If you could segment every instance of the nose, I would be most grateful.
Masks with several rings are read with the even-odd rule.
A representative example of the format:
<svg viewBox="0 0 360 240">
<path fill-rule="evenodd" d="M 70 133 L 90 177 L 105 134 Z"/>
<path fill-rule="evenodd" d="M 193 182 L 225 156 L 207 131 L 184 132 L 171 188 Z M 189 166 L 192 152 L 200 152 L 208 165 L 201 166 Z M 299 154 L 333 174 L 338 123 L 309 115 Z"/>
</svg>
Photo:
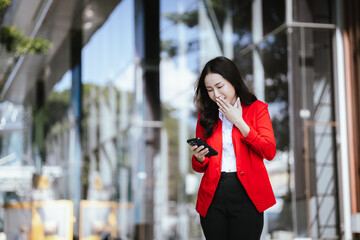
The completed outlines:
<svg viewBox="0 0 360 240">
<path fill-rule="evenodd" d="M 216 89 L 214 89 L 214 94 L 215 98 L 220 97 L 220 94 L 218 90 Z"/>
</svg>

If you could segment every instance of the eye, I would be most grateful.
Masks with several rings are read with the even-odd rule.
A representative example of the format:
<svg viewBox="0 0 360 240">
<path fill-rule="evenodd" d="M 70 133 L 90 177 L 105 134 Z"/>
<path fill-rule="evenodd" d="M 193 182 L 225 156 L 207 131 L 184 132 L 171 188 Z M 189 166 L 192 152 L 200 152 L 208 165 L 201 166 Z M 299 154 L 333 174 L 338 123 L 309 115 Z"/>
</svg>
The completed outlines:
<svg viewBox="0 0 360 240">
<path fill-rule="evenodd" d="M 210 89 L 207 89 L 207 92 L 212 92 L 214 90 Z"/>
<path fill-rule="evenodd" d="M 218 86 L 219 89 L 223 87 L 225 85 L 220 85 L 222 86 Z"/>
</svg>

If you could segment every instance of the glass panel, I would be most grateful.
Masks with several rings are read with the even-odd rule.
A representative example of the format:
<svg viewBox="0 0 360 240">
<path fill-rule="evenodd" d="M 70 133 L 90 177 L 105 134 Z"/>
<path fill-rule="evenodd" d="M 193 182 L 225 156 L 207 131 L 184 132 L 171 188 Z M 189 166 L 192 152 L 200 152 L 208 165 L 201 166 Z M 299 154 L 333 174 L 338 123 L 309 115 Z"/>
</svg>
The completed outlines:
<svg viewBox="0 0 360 240">
<path fill-rule="evenodd" d="M 45 109 L 46 115 L 45 113 L 46 151 L 47 151 L 46 156 L 47 164 L 55 166 L 56 165 L 62 165 L 68 162 L 69 154 L 69 133 L 70 125 L 69 118 L 68 114 L 70 106 L 71 76 L 71 73 L 72 72 L 68 71 L 59 82 L 55 85 L 53 89 L 49 94 L 46 102 Z"/>
<path fill-rule="evenodd" d="M 161 9 L 162 13 L 161 28 L 163 56 L 168 56 L 172 57 L 184 49 L 183 47 L 176 48 L 180 44 L 179 39 L 183 36 L 180 29 L 175 28 L 174 23 L 178 26 L 182 25 L 187 27 L 186 32 L 186 36 L 187 40 L 186 47 L 190 54 L 199 51 L 200 61 L 200 65 L 204 64 L 204 59 L 208 59 L 215 56 L 224 55 L 232 58 L 241 50 L 252 44 L 251 23 L 251 0 L 239 1 L 228 0 L 224 2 L 215 0 L 209 1 L 178 1 L 161 1 Z M 193 69 L 198 67 L 198 63 L 189 67 Z M 200 45 L 204 49 L 199 49 Z"/>
<path fill-rule="evenodd" d="M 80 238 L 86 238 L 94 234 L 99 236 L 107 225 L 112 238 L 131 239 L 134 232 L 135 223 L 145 221 L 136 214 L 143 209 L 134 204 L 143 203 L 143 190 L 137 184 L 138 179 L 142 180 L 146 178 L 137 164 L 140 160 L 144 142 L 141 138 L 141 128 L 131 121 L 134 117 L 135 94 L 134 39 L 134 11 L 133 0 L 124 0 L 114 8 L 113 1 L 101 2 L 101 7 L 98 1 L 93 1 L 85 7 L 84 17 L 86 22 L 84 26 L 86 44 L 82 50 L 82 75 L 83 119 L 82 124 L 83 172 L 82 176 L 84 189 L 84 199 L 80 204 L 80 209 L 93 217 L 80 216 Z M 103 24 L 98 25 L 98 15 L 100 15 L 100 21 L 104 20 Z M 100 230 L 97 232 L 92 231 L 96 226 Z M 109 16 L 105 15 L 113 9 Z M 137 191 L 134 197 L 134 187 Z"/>
<path fill-rule="evenodd" d="M 332 50 L 332 41 L 333 31 L 329 30 L 317 30 L 300 28 L 295 30 L 294 35 L 301 40 L 296 46 L 299 50 L 299 55 L 295 63 L 294 69 L 298 69 L 297 86 L 297 91 L 301 91 L 300 100 L 301 109 L 296 109 L 296 112 L 301 113 L 297 117 L 302 117 L 305 128 L 303 136 L 296 136 L 304 139 L 304 152 L 303 157 L 294 160 L 304 164 L 305 170 L 305 174 L 296 180 L 296 184 L 305 183 L 306 194 L 305 200 L 300 198 L 296 200 L 306 203 L 296 211 L 306 211 L 309 219 L 306 225 L 302 225 L 298 228 L 306 229 L 310 237 L 317 238 L 336 239 L 340 232 L 339 219 L 339 212 L 337 196 L 338 183 L 337 180 L 337 156 L 336 131 L 334 96 L 333 79 Z M 328 209 L 328 214 L 324 214 L 325 209 Z"/>
<path fill-rule="evenodd" d="M 273 124 L 274 130 L 277 134 L 276 138 L 277 140 L 277 149 L 284 151 L 289 151 L 289 126 L 288 119 L 289 115 L 288 110 L 288 89 L 287 66 L 287 40 L 285 32 L 281 32 L 280 34 L 266 38 L 259 46 L 261 56 L 264 68 L 265 78 L 265 102 L 269 104 L 270 113 L 272 113 Z"/>
<path fill-rule="evenodd" d="M 234 51 L 237 52 L 246 47 L 252 44 L 253 40 L 252 41 L 251 24 L 251 20 L 252 16 L 251 5 L 252 1 L 248 0 L 244 0 L 246 1 L 233 1 L 233 8 L 229 8 L 232 9 L 233 22 L 234 30 Z"/>
<path fill-rule="evenodd" d="M 241 74 L 241 75 L 244 79 L 247 86 L 252 90 L 254 90 L 253 83 L 254 83 L 253 74 L 253 56 L 251 53 L 251 52 L 244 55 L 240 55 L 240 54 L 234 56 L 234 59 L 233 59 L 239 70 Z"/>
<path fill-rule="evenodd" d="M 186 141 L 193 134 L 197 116 L 194 112 L 193 99 L 193 91 L 199 68 L 203 61 L 202 55 L 220 54 L 219 43 L 213 30 L 208 28 L 211 24 L 202 1 L 160 1 L 161 17 L 160 21 L 161 31 L 160 36 L 162 45 L 160 70 L 161 98 L 163 114 L 162 118 L 165 130 L 162 137 L 166 137 L 161 148 L 167 149 L 163 161 L 167 162 L 167 175 L 166 182 L 167 188 L 165 192 L 167 194 L 163 211 L 166 211 L 166 216 L 162 215 L 162 219 L 175 219 L 167 223 L 168 227 L 162 230 L 162 235 L 172 239 L 182 238 L 187 239 L 200 239 L 202 234 L 198 216 L 193 205 L 196 200 L 197 187 L 201 176 L 196 174 L 191 170 L 190 161 L 190 155 Z M 200 47 L 203 42 L 209 46 L 209 52 L 205 49 L 199 57 Z M 175 21 L 174 16 L 178 16 L 183 21 Z M 206 43 L 205 38 L 209 39 Z"/>
<path fill-rule="evenodd" d="M 294 21 L 302 22 L 325 23 L 335 23 L 335 0 L 320 0 L 316 1 L 308 0 L 293 0 L 293 9 Z"/>
<path fill-rule="evenodd" d="M 229 55 L 228 51 L 232 52 L 236 52 L 252 44 L 251 22 L 252 14 L 252 1 L 249 0 L 241 1 L 228 0 L 224 1 L 213 0 L 211 1 L 204 1 L 205 5 L 204 5 L 208 16 L 216 33 L 221 32 L 221 36 L 217 36 L 219 42 L 222 47 L 225 56 L 231 58 L 235 57 L 233 53 Z M 232 48 L 228 50 L 227 48 Z"/>
<path fill-rule="evenodd" d="M 285 22 L 285 0 L 276 0 L 270 1 L 264 0 L 262 1 L 263 21 L 263 34 L 265 35 L 278 27 Z"/>
<path fill-rule="evenodd" d="M 292 194 L 291 183 L 290 160 L 289 151 L 290 147 L 289 134 L 289 105 L 288 92 L 287 61 L 288 57 L 287 52 L 287 36 L 285 31 L 274 36 L 270 36 L 263 41 L 259 46 L 261 56 L 264 69 L 265 87 L 265 101 L 268 105 L 274 131 L 276 141 L 277 153 L 275 158 L 271 162 L 265 161 L 277 202 L 277 204 L 266 211 L 267 223 L 267 231 L 270 235 L 270 239 L 290 239 L 294 236 L 292 218 L 292 203 L 291 198 Z"/>
<path fill-rule="evenodd" d="M 311 200 L 315 201 L 315 205 L 311 205 L 310 211 L 312 230 L 312 236 L 318 238 L 336 238 L 338 229 L 338 221 L 337 217 L 338 211 L 336 193 L 337 192 L 336 155 L 337 154 L 335 128 L 331 127 L 334 122 L 334 106 L 333 101 L 334 97 L 332 73 L 332 60 L 331 56 L 332 50 L 332 31 L 306 30 L 299 33 L 305 35 L 304 39 L 313 43 L 309 45 L 306 43 L 307 48 L 303 49 L 306 59 L 303 63 L 302 68 L 305 68 L 304 73 L 311 78 L 306 77 L 307 86 L 304 90 L 304 96 L 308 97 L 304 102 L 304 108 L 309 110 L 310 116 L 308 120 L 314 122 L 314 130 L 308 134 L 309 167 L 311 188 Z M 327 215 L 323 214 L 323 208 L 333 210 Z M 316 222 L 315 226 L 312 225 Z"/>
<path fill-rule="evenodd" d="M 26 143 L 24 133 L 21 131 L 27 122 L 24 122 L 25 112 L 26 109 L 21 105 L 14 104 L 10 102 L 4 102 L 0 104 L 0 166 L 4 166 L 21 165 L 23 157 L 23 151 L 25 146 L 22 145 Z"/>
<path fill-rule="evenodd" d="M 67 175 L 71 166 L 70 161 L 74 159 L 71 145 L 74 145 L 74 138 L 71 138 L 71 133 L 75 126 L 71 111 L 71 102 L 72 76 L 70 68 L 70 38 L 66 37 L 59 50 L 50 63 L 50 66 L 46 69 L 47 75 L 46 81 L 45 98 L 44 108 L 35 112 L 34 123 L 36 123 L 34 127 L 35 133 L 34 156 L 38 169 L 40 168 L 39 164 L 41 153 L 41 145 L 45 144 L 45 159 L 44 166 L 59 170 L 59 174 L 54 178 L 50 177 L 52 186 L 56 189 L 51 197 L 58 199 L 69 199 L 71 195 L 71 183 L 70 185 L 71 174 Z M 41 132 L 42 127 L 45 134 L 42 139 L 35 136 Z M 40 89 L 35 91 L 42 91 Z M 48 200 L 48 193 L 46 195 Z"/>
<path fill-rule="evenodd" d="M 87 0 L 86 4 L 82 14 L 78 15 L 78 21 L 75 20 L 76 24 L 83 23 L 82 27 L 83 31 L 83 40 L 84 44 L 88 42 L 93 35 L 104 23 L 112 12 L 115 7 L 122 1 L 116 0 L 109 1 L 105 3 L 100 1 L 94 0 Z M 121 23 L 126 21 L 120 21 Z"/>
<path fill-rule="evenodd" d="M 305 140 L 307 144 L 305 146 L 305 162 L 310 163 L 304 167 L 306 167 L 307 173 L 306 177 L 307 183 L 311 183 L 307 187 L 310 194 L 307 197 L 307 203 L 309 207 L 308 211 L 311 231 L 311 236 L 320 239 L 336 239 L 338 232 L 338 205 L 337 198 L 335 194 L 337 192 L 336 173 L 336 153 L 337 149 L 334 134 L 336 130 L 332 122 L 311 122 L 307 127 L 307 134 L 305 134 Z"/>
</svg>

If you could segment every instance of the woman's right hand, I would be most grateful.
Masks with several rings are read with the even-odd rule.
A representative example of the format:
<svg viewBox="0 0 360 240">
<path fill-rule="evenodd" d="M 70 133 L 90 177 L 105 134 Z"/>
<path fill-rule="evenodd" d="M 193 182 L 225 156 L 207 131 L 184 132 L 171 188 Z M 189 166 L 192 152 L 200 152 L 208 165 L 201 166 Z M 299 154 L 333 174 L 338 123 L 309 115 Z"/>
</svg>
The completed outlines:
<svg viewBox="0 0 360 240">
<path fill-rule="evenodd" d="M 195 146 L 190 146 L 190 149 L 197 160 L 202 163 L 205 161 L 205 155 L 209 153 L 209 149 L 204 147 L 205 146 L 201 146 L 193 145 Z"/>
</svg>

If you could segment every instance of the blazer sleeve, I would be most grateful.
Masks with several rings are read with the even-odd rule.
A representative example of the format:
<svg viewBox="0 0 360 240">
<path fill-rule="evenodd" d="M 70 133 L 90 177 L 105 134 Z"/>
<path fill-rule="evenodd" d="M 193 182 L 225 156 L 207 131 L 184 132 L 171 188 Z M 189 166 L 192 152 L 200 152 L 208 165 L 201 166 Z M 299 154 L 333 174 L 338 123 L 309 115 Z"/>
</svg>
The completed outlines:
<svg viewBox="0 0 360 240">
<path fill-rule="evenodd" d="M 193 170 L 197 172 L 202 173 L 206 171 L 208 165 L 209 159 L 208 157 L 205 157 L 205 159 L 202 163 L 197 160 L 193 154 L 192 159 L 192 166 Z M 196 137 L 198 137 L 204 139 L 204 135 L 205 131 L 203 127 L 201 126 L 199 122 L 200 116 L 201 115 L 199 112 L 196 128 Z"/>
<path fill-rule="evenodd" d="M 255 122 L 256 129 L 250 124 L 248 124 L 250 128 L 249 134 L 245 137 L 242 136 L 243 139 L 259 156 L 268 160 L 272 160 L 275 156 L 276 152 L 276 144 L 272 125 L 270 117 L 268 110 L 268 105 L 259 101 L 262 104 L 258 104 L 255 116 Z"/>
</svg>

